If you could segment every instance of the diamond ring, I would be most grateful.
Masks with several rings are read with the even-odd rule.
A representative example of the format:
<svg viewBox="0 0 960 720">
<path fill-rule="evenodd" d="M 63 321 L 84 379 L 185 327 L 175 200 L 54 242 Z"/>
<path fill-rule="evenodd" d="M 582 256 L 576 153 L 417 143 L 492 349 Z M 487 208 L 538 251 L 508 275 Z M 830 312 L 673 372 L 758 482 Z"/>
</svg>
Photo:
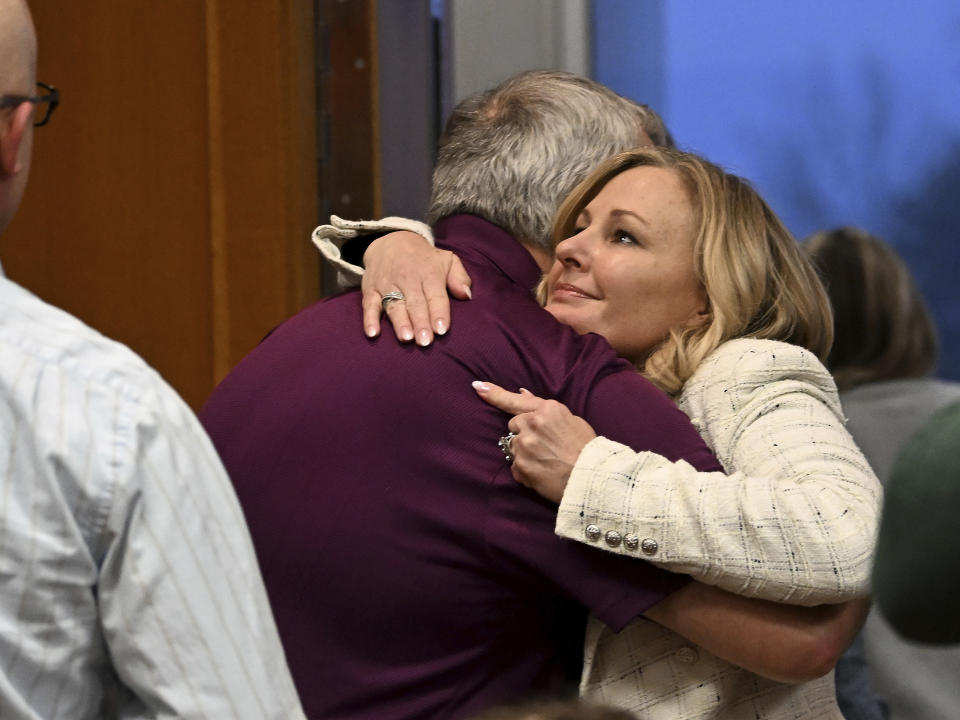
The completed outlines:
<svg viewBox="0 0 960 720">
<path fill-rule="evenodd" d="M 498 445 L 503 453 L 505 458 L 508 463 L 512 464 L 515 458 L 512 452 L 511 445 L 514 438 L 516 437 L 516 433 L 512 432 L 508 432 L 508 434 L 500 438 L 498 442 Z"/>
<path fill-rule="evenodd" d="M 391 291 L 390 292 L 384 293 L 381 298 L 381 305 L 383 310 L 386 311 L 387 307 L 391 302 L 403 301 L 406 299 L 401 291 Z"/>
</svg>

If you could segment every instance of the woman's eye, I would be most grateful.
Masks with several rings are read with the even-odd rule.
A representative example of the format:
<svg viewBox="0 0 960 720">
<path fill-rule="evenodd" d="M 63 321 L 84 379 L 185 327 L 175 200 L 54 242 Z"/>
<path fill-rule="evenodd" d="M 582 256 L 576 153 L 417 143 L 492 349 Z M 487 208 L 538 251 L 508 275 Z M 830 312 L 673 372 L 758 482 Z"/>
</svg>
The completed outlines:
<svg viewBox="0 0 960 720">
<path fill-rule="evenodd" d="M 638 244 L 634 237 L 630 234 L 624 231 L 616 231 L 614 234 L 614 241 L 619 244 Z"/>
</svg>

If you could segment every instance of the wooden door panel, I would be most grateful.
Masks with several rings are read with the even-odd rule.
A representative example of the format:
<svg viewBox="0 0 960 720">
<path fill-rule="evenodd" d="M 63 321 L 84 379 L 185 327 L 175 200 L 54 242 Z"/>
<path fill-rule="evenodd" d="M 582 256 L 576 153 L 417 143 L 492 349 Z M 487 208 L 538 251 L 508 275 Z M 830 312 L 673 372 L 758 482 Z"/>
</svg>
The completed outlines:
<svg viewBox="0 0 960 720">
<path fill-rule="evenodd" d="M 38 78 L 62 88 L 63 104 L 50 124 L 36 131 L 31 179 L 21 211 L 2 239 L 0 254 L 8 276 L 143 355 L 196 408 L 218 380 L 274 325 L 318 296 L 317 261 L 308 236 L 317 218 L 314 41 L 313 3 L 309 0 L 284 0 L 272 3 L 238 3 L 221 0 L 85 0 L 81 3 L 32 0 L 40 47 Z"/>
</svg>

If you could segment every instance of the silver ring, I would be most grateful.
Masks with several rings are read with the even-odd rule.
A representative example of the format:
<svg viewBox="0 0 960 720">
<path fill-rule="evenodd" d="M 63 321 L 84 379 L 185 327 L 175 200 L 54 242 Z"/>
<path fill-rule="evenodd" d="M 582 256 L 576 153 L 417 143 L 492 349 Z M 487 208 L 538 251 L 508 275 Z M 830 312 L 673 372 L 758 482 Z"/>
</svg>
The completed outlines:
<svg viewBox="0 0 960 720">
<path fill-rule="evenodd" d="M 381 298 L 381 305 L 383 310 L 386 311 L 387 307 L 391 302 L 404 301 L 405 297 L 401 291 L 391 291 L 390 292 L 384 293 Z"/>
<path fill-rule="evenodd" d="M 498 442 L 499 447 L 503 453 L 507 462 L 511 464 L 514 462 L 515 457 L 512 452 L 511 447 L 512 442 L 517 434 L 513 432 L 508 432 L 508 434 L 500 438 Z"/>
</svg>

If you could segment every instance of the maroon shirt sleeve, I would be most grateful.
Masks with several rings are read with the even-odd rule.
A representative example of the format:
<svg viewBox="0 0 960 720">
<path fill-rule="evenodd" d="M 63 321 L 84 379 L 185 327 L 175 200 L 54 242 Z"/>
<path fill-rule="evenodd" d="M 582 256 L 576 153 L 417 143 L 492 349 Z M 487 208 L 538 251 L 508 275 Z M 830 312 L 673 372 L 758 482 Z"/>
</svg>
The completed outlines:
<svg viewBox="0 0 960 720">
<path fill-rule="evenodd" d="M 599 377 L 593 384 L 586 400 L 582 415 L 591 425 L 597 434 L 625 444 L 638 451 L 648 450 L 663 456 L 671 461 L 684 460 L 700 471 L 724 471 L 721 466 L 685 413 L 677 407 L 673 400 L 637 372 L 617 372 Z"/>
<path fill-rule="evenodd" d="M 525 586 L 529 594 L 561 595 L 571 598 L 586 608 L 616 632 L 650 607 L 689 582 L 688 576 L 665 571 L 643 560 L 607 552 L 557 536 L 553 531 L 557 506 L 515 482 L 508 467 L 495 478 L 491 488 L 490 505 L 485 530 L 485 538 L 493 566 L 500 572 L 510 574 L 512 586 Z"/>
<path fill-rule="evenodd" d="M 518 569 L 518 576 L 528 573 L 581 603 L 615 631 L 688 582 L 690 577 L 661 569 L 642 559 L 609 553 L 595 547 L 558 537 L 554 533 L 557 506 L 539 497 L 532 501 L 533 492 L 515 482 L 507 466 L 494 480 L 487 531 L 487 544 L 501 564 Z M 584 417 L 598 433 L 639 450 L 651 450 L 673 461 L 683 459 L 701 471 L 723 471 L 688 418 L 667 395 L 624 363 L 610 364 L 608 355 L 601 355 L 588 390 L 581 398 L 570 388 L 571 410 Z M 591 369 L 592 358 L 588 352 L 577 372 Z"/>
</svg>

